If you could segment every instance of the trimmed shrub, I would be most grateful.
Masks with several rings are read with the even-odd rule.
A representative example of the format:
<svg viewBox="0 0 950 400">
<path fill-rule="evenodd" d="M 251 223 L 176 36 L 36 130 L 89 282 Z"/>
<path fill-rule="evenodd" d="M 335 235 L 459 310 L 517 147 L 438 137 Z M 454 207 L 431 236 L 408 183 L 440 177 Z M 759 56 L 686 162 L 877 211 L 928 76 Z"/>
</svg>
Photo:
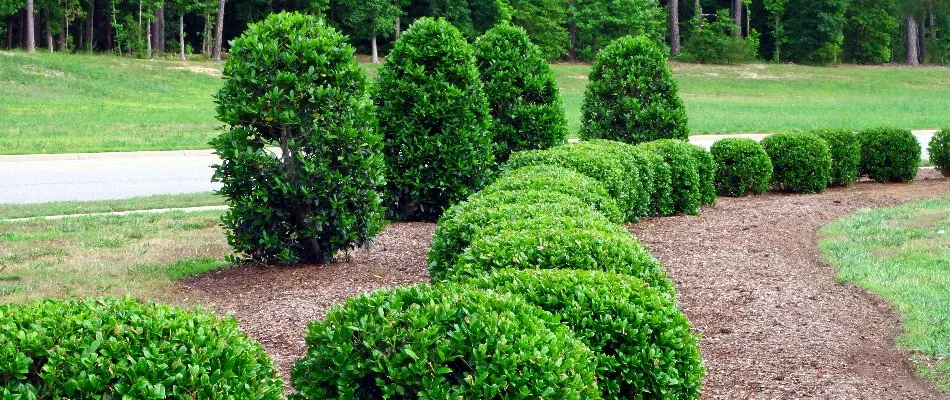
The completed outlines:
<svg viewBox="0 0 950 400">
<path fill-rule="evenodd" d="M 861 131 L 858 135 L 861 143 L 861 173 L 878 182 L 909 182 L 915 179 L 920 164 L 921 156 L 921 149 L 920 145 L 910 130 L 893 128 L 874 128 Z"/>
<path fill-rule="evenodd" d="M 711 205 L 716 203 L 717 192 L 715 187 L 716 163 L 709 151 L 701 146 L 690 144 L 691 154 L 696 162 L 700 189 L 700 202 L 704 205 Z"/>
<path fill-rule="evenodd" d="M 604 399 L 654 398 L 694 399 L 699 397 L 704 369 L 696 338 L 685 316 L 678 309 L 673 299 L 633 277 L 596 271 L 558 270 L 517 270 L 505 269 L 467 282 L 479 288 L 520 295 L 530 303 L 561 317 L 561 321 L 597 355 L 597 379 Z"/>
<path fill-rule="evenodd" d="M 662 156 L 639 147 L 634 148 L 652 172 L 653 183 L 652 181 L 653 192 L 651 197 L 650 212 L 650 216 L 664 216 L 674 214 L 674 207 L 672 194 L 671 167 L 667 163 Z"/>
<path fill-rule="evenodd" d="M 517 190 L 491 193 L 487 194 L 478 193 L 468 200 L 449 209 L 439 221 L 428 255 L 430 277 L 434 279 L 441 279 L 446 271 L 455 266 L 458 256 L 485 227 L 498 222 L 537 218 L 543 216 L 562 216 L 574 221 L 583 221 L 590 220 L 591 224 L 604 225 L 610 224 L 609 220 L 593 208 L 576 197 L 557 192 Z"/>
<path fill-rule="evenodd" d="M 282 399 L 283 384 L 263 348 L 240 331 L 234 318 L 221 319 L 211 313 L 199 310 L 188 311 L 157 304 L 141 304 L 132 299 L 46 300 L 29 304 L 0 304 L 0 386 L 2 398 L 47 399 L 72 398 L 121 398 Z"/>
<path fill-rule="evenodd" d="M 935 166 L 936 170 L 940 172 L 945 176 L 950 177 L 950 129 L 944 129 L 934 134 L 929 143 L 928 149 L 930 162 Z"/>
<path fill-rule="evenodd" d="M 772 180 L 772 186 L 779 190 L 804 193 L 819 193 L 824 191 L 830 179 L 832 158 L 828 144 L 817 135 L 797 133 L 780 133 L 770 135 L 763 139 L 761 143 L 764 149 L 769 156 L 773 167 Z"/>
<path fill-rule="evenodd" d="M 594 374 L 596 365 L 593 353 L 573 336 L 569 329 L 559 325 L 555 317 L 513 295 L 488 292 L 461 285 L 418 285 L 358 296 L 331 310 L 324 321 L 311 323 L 306 336 L 307 354 L 292 368 L 291 381 L 298 393 L 292 399 L 344 399 L 381 398 L 466 399 L 484 398 L 511 399 L 590 399 L 600 396 Z"/>
<path fill-rule="evenodd" d="M 681 140 L 665 139 L 641 144 L 636 146 L 646 151 L 652 152 L 661 157 L 670 168 L 671 178 L 671 195 L 673 212 L 694 215 L 698 214 L 699 208 L 703 197 L 699 174 L 699 167 L 691 144 Z"/>
<path fill-rule="evenodd" d="M 584 98 L 581 137 L 586 140 L 598 138 L 615 140 L 633 144 L 668 138 L 688 139 L 687 117 L 684 106 L 677 93 L 678 89 L 666 60 L 666 54 L 657 44 L 645 37 L 632 37 L 628 36 L 614 41 L 598 54 L 591 71 Z"/>
<path fill-rule="evenodd" d="M 760 195 L 767 190 L 771 181 L 773 168 L 770 160 L 763 147 L 755 140 L 743 138 L 725 138 L 714 143 L 711 147 L 711 154 L 717 164 L 715 186 L 719 195 L 739 197 L 751 194 Z"/>
<path fill-rule="evenodd" d="M 399 37 L 380 71 L 374 95 L 381 131 L 385 137 L 385 153 L 389 174 L 387 205 L 392 217 L 401 220 L 434 221 L 450 206 L 464 199 L 487 184 L 495 164 L 493 155 L 487 102 L 482 87 L 471 48 L 456 28 L 444 20 L 421 18 Z"/>
<path fill-rule="evenodd" d="M 625 143 L 611 140 L 601 139 L 592 139 L 575 144 L 589 148 L 595 151 L 604 153 L 609 152 L 615 154 L 623 163 L 622 168 L 628 171 L 636 171 L 636 175 L 638 179 L 637 189 L 635 196 L 636 207 L 635 212 L 636 220 L 650 215 L 651 209 L 651 203 L 655 192 L 654 181 L 654 173 L 649 163 L 641 150 L 632 145 Z"/>
<path fill-rule="evenodd" d="M 485 195 L 501 191 L 527 190 L 550 191 L 561 193 L 575 197 L 594 208 L 614 223 L 621 223 L 625 221 L 616 203 L 601 183 L 594 179 L 569 169 L 551 165 L 539 165 L 524 167 L 508 172 L 481 191 L 478 195 Z"/>
<path fill-rule="evenodd" d="M 250 26 L 232 45 L 229 59 L 224 68 L 225 84 L 217 96 L 218 118 L 230 128 L 211 142 L 222 162 L 215 166 L 214 179 L 224 184 L 220 190 L 230 207 L 222 218 L 231 245 L 241 259 L 264 263 L 327 262 L 339 251 L 370 241 L 381 229 L 384 212 L 378 192 L 385 184 L 381 134 L 376 131 L 372 105 L 365 97 L 365 76 L 344 36 L 315 17 L 292 13 L 279 13 Z M 268 147 L 280 147 L 282 155 L 275 155 Z"/>
<path fill-rule="evenodd" d="M 490 29 L 473 44 L 474 54 L 489 105 L 494 137 L 496 159 L 503 163 L 513 151 L 544 149 L 563 144 L 567 135 L 567 123 L 555 78 L 539 47 L 530 41 L 524 29 L 507 24 L 503 24 Z"/>
<path fill-rule="evenodd" d="M 823 139 L 828 143 L 832 158 L 832 164 L 830 176 L 829 186 L 848 186 L 857 181 L 859 168 L 861 159 L 861 145 L 856 134 L 848 130 L 840 129 L 820 129 L 808 132 L 817 135 Z"/>
</svg>

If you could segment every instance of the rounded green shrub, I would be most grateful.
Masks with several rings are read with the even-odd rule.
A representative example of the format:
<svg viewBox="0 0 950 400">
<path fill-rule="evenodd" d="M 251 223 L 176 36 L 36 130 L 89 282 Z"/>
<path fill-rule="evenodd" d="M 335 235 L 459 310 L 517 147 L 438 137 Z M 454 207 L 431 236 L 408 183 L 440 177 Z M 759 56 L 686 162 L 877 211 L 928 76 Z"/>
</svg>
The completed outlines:
<svg viewBox="0 0 950 400">
<path fill-rule="evenodd" d="M 263 348 L 239 330 L 236 320 L 230 317 L 222 319 L 211 313 L 199 310 L 188 311 L 164 305 L 139 303 L 132 299 L 90 299 L 48 300 L 27 304 L 0 304 L 0 393 L 4 399 L 66 399 L 119 398 L 140 399 L 173 398 L 230 399 L 282 399 L 283 384 Z"/>
<path fill-rule="evenodd" d="M 454 267 L 458 257 L 469 244 L 486 226 L 503 221 L 512 221 L 524 219 L 531 219 L 543 216 L 564 216 L 576 221 L 589 220 L 597 224 L 610 224 L 609 220 L 589 205 L 574 196 L 546 190 L 519 190 L 496 192 L 486 194 L 478 193 L 468 200 L 449 209 L 439 221 L 428 255 L 428 264 L 430 276 L 434 279 L 441 279 L 446 271 Z"/>
<path fill-rule="evenodd" d="M 716 203 L 717 192 L 715 187 L 716 163 L 709 151 L 701 146 L 690 144 L 690 148 L 691 154 L 696 162 L 700 189 L 700 202 L 704 205 L 711 205 Z"/>
<path fill-rule="evenodd" d="M 824 191 L 830 179 L 832 158 L 828 144 L 817 135 L 797 133 L 781 133 L 770 135 L 764 138 L 761 143 L 773 165 L 772 186 L 779 190 L 803 193 L 819 193 Z"/>
<path fill-rule="evenodd" d="M 856 134 L 850 130 L 840 129 L 821 129 L 809 131 L 809 133 L 816 134 L 828 143 L 832 158 L 831 177 L 829 184 L 831 186 L 848 186 L 857 181 L 859 168 L 861 159 L 861 144 Z"/>
<path fill-rule="evenodd" d="M 298 392 L 292 399 L 354 399 L 387 398 L 425 399 L 588 399 L 600 397 L 593 371 L 596 366 L 594 355 L 550 314 L 516 296 L 479 290 L 468 286 L 452 285 L 418 285 L 358 296 L 331 310 L 325 320 L 311 323 L 306 334 L 307 353 L 293 368 L 290 381 Z"/>
<path fill-rule="evenodd" d="M 861 172 L 876 182 L 909 182 L 915 179 L 920 164 L 921 156 L 921 148 L 916 138 L 910 130 L 893 128 L 874 128 L 861 131 L 858 135 L 861 143 Z"/>
<path fill-rule="evenodd" d="M 229 207 L 222 219 L 231 245 L 237 253 L 237 258 L 266 263 L 324 262 L 333 258 L 338 250 L 364 244 L 381 230 L 384 211 L 379 192 L 385 185 L 382 137 L 377 131 L 372 105 L 365 97 L 365 76 L 344 36 L 315 17 L 294 13 L 279 13 L 251 26 L 233 43 L 223 74 L 227 80 L 217 96 L 217 116 L 229 128 L 211 142 L 222 162 L 215 166 L 214 179 L 224 184 L 220 190 Z M 272 152 L 271 147 L 280 147 L 279 155 Z"/>
<path fill-rule="evenodd" d="M 655 192 L 654 181 L 654 172 L 642 152 L 632 145 L 626 143 L 602 139 L 590 139 L 574 145 L 585 147 L 597 152 L 614 154 L 622 164 L 623 169 L 629 171 L 636 171 L 635 175 L 638 179 L 634 196 L 635 206 L 635 221 L 650 215 L 651 203 Z"/>
<path fill-rule="evenodd" d="M 624 219 L 616 203 L 601 183 L 594 179 L 569 169 L 550 165 L 540 165 L 520 168 L 507 173 L 478 193 L 484 195 L 501 191 L 526 190 L 553 191 L 576 197 L 600 212 L 610 220 L 617 223 L 623 223 Z"/>
<path fill-rule="evenodd" d="M 555 78 L 539 47 L 533 44 L 523 28 L 504 23 L 489 30 L 473 44 L 476 61 L 488 100 L 494 138 L 496 159 L 503 163 L 513 151 L 544 149 L 563 144 L 567 135 L 567 123 Z"/>
<path fill-rule="evenodd" d="M 421 18 L 399 37 L 379 73 L 373 96 L 378 109 L 380 130 L 385 138 L 385 155 L 389 173 L 387 204 L 391 217 L 401 220 L 434 221 L 450 206 L 464 199 L 487 184 L 495 165 L 487 101 L 482 88 L 472 50 L 457 29 L 444 20 Z"/>
<path fill-rule="evenodd" d="M 699 397 L 705 371 L 696 339 L 686 318 L 670 297 L 634 277 L 596 271 L 560 270 L 519 270 L 505 269 L 472 279 L 468 283 L 479 288 L 520 295 L 530 303 L 561 317 L 562 323 L 571 329 L 578 338 L 594 352 L 597 358 L 597 380 L 604 399 L 654 398 L 683 399 L 694 399 Z"/>
<path fill-rule="evenodd" d="M 718 194 L 725 196 L 742 197 L 750 194 L 761 195 L 768 189 L 772 176 L 773 167 L 769 158 L 761 144 L 752 139 L 740 138 L 725 138 L 714 143 L 711 147 L 710 152 L 717 165 L 715 184 Z"/>
<path fill-rule="evenodd" d="M 662 157 L 654 152 L 635 146 L 636 151 L 652 174 L 653 181 L 651 185 L 653 189 L 651 197 L 649 216 L 663 216 L 675 214 L 672 193 L 671 167 Z"/>
<path fill-rule="evenodd" d="M 699 166 L 692 145 L 684 141 L 675 139 L 664 139 L 641 144 L 636 147 L 660 156 L 670 168 L 672 209 L 674 213 L 681 213 L 691 215 L 698 214 L 703 197 L 699 173 Z"/>
<path fill-rule="evenodd" d="M 682 102 L 678 95 L 677 85 L 666 62 L 667 56 L 659 46 L 645 36 L 633 37 L 628 36 L 614 41 L 598 53 L 590 73 L 584 98 L 581 137 L 585 139 L 604 138 L 634 144 L 669 138 L 688 139 L 687 116 Z"/>
<path fill-rule="evenodd" d="M 950 129 L 944 129 L 934 134 L 934 135 L 929 142 L 928 149 L 930 162 L 935 166 L 936 170 L 940 172 L 945 176 L 950 177 Z"/>
</svg>

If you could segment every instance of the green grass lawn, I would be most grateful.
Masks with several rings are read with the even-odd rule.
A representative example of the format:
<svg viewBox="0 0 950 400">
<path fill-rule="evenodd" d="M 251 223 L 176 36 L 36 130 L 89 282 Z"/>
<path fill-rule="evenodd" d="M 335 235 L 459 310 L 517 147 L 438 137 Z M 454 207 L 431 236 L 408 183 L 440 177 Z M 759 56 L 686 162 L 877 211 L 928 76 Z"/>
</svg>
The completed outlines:
<svg viewBox="0 0 950 400">
<path fill-rule="evenodd" d="M 176 208 L 223 205 L 225 200 L 219 196 L 209 192 L 203 193 L 145 196 L 119 200 L 95 201 L 69 201 L 32 204 L 0 204 L 0 220 L 7 219 L 27 218 L 41 216 L 84 214 L 139 210 L 148 210 L 166 208 Z"/>
<path fill-rule="evenodd" d="M 220 63 L 208 62 L 151 61 L 98 55 L 27 54 L 20 52 L 0 52 L 0 154 L 190 149 L 206 148 L 218 125 L 211 95 L 221 86 Z M 673 64 L 693 133 L 773 132 L 820 127 L 842 127 L 854 129 L 885 125 L 915 129 L 938 128 L 949 123 L 945 114 L 950 107 L 950 67 L 866 67 L 862 66 L 818 67 L 771 65 L 718 66 Z M 572 133 L 580 127 L 580 113 L 589 65 L 557 64 L 553 66 L 560 87 Z M 370 76 L 375 77 L 378 66 L 365 64 Z"/>
<path fill-rule="evenodd" d="M 820 231 L 820 249 L 823 256 L 839 273 L 840 279 L 857 284 L 884 298 L 904 316 L 905 332 L 898 340 L 902 347 L 912 350 L 921 375 L 934 380 L 941 391 L 950 392 L 950 196 L 892 207 L 864 210 L 831 224 Z"/>
</svg>

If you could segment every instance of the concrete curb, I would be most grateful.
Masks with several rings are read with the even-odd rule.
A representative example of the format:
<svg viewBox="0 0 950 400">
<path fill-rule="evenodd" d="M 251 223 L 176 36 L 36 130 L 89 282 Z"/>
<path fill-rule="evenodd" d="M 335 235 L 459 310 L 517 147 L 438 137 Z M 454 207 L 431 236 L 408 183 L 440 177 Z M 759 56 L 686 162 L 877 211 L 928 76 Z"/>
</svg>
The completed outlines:
<svg viewBox="0 0 950 400">
<path fill-rule="evenodd" d="M 103 216 L 116 216 L 136 214 L 146 214 L 172 212 L 198 212 L 205 211 L 226 210 L 227 206 L 222 205 L 220 206 L 204 206 L 192 207 L 170 208 L 122 211 L 98 213 L 72 214 L 45 216 L 40 216 L 23 218 L 5 219 L 0 220 L 0 222 L 19 222 L 37 220 L 58 220 L 76 217 Z"/>
</svg>

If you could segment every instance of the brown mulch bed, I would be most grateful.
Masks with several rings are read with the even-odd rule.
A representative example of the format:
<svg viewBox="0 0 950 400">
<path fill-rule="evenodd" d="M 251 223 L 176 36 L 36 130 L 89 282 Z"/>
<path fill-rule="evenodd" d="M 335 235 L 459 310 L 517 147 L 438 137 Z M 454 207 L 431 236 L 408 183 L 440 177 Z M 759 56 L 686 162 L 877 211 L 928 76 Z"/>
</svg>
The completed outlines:
<svg viewBox="0 0 950 400">
<path fill-rule="evenodd" d="M 704 208 L 701 216 L 651 219 L 629 227 L 666 266 L 677 287 L 682 308 L 701 337 L 701 350 L 709 371 L 704 385 L 704 398 L 815 398 L 922 399 L 941 398 L 929 384 L 915 377 L 904 353 L 896 349 L 893 343 L 901 324 L 894 310 L 881 300 L 851 285 L 837 283 L 833 270 L 822 263 L 816 251 L 816 231 L 825 224 L 862 208 L 895 204 L 938 195 L 950 195 L 950 180 L 936 179 L 933 171 L 923 171 L 917 182 L 911 185 L 862 183 L 847 189 L 833 189 L 821 195 L 770 194 L 752 198 L 721 198 L 717 206 Z M 237 267 L 188 280 L 182 283 L 182 302 L 202 304 L 220 313 L 233 312 L 245 332 L 262 343 L 285 375 L 305 350 L 303 338 L 307 322 L 323 318 L 328 307 L 360 293 L 428 280 L 426 254 L 435 225 L 420 223 L 399 223 L 388 226 L 372 249 L 352 252 L 350 261 L 343 259 L 330 265 L 287 268 Z"/>
</svg>

